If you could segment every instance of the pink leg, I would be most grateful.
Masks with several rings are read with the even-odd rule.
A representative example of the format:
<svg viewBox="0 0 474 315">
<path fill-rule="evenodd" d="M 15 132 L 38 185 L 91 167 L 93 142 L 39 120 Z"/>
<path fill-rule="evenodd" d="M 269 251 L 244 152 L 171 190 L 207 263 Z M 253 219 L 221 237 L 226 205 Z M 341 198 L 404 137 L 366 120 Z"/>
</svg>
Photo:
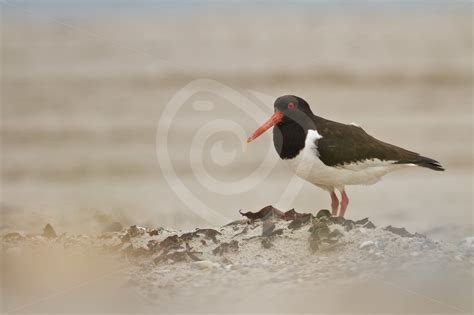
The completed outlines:
<svg viewBox="0 0 474 315">
<path fill-rule="evenodd" d="M 348 206 L 349 202 L 349 199 L 345 191 L 346 190 L 343 190 L 341 196 L 341 208 L 339 214 L 340 217 L 344 217 L 344 215 Z"/>
<path fill-rule="evenodd" d="M 332 192 L 331 193 L 331 197 L 332 203 L 331 201 L 332 214 L 333 216 L 337 216 L 337 212 L 339 207 L 339 201 L 337 197 L 337 196 L 334 191 Z"/>
</svg>

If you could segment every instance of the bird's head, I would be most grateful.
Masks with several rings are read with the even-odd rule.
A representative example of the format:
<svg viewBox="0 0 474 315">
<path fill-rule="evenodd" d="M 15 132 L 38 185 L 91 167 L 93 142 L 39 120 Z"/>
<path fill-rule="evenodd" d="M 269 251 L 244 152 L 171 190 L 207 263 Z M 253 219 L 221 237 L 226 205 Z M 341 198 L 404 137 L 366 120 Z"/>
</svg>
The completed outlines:
<svg viewBox="0 0 474 315">
<path fill-rule="evenodd" d="M 276 98 L 274 105 L 274 114 L 264 123 L 247 139 L 247 143 L 253 141 L 267 130 L 276 125 L 293 124 L 303 125 L 303 123 L 309 119 L 313 114 L 307 102 L 303 99 L 297 96 L 291 95 L 287 95 Z"/>
</svg>

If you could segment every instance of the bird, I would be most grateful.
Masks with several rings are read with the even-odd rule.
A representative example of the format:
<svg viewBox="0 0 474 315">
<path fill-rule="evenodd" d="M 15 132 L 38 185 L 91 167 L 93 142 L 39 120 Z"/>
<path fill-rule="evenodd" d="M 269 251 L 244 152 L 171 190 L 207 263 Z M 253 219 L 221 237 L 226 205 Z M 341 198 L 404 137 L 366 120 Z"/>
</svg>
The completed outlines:
<svg viewBox="0 0 474 315">
<path fill-rule="evenodd" d="M 331 212 L 332 216 L 344 217 L 349 203 L 349 198 L 346 191 L 346 186 L 353 185 L 366 185 L 375 184 L 385 175 L 393 171 L 409 167 L 417 166 L 437 171 L 444 171 L 443 166 L 437 161 L 400 147 L 379 140 L 369 134 L 356 124 L 345 124 L 323 118 L 314 114 L 309 105 L 304 99 L 294 95 L 285 95 L 275 99 L 273 115 L 265 122 L 247 139 L 247 143 L 252 142 L 267 130 L 273 127 L 273 141 L 275 149 L 279 156 L 297 176 L 328 192 L 331 198 Z M 340 192 L 341 200 L 339 200 L 336 191 Z"/>
</svg>

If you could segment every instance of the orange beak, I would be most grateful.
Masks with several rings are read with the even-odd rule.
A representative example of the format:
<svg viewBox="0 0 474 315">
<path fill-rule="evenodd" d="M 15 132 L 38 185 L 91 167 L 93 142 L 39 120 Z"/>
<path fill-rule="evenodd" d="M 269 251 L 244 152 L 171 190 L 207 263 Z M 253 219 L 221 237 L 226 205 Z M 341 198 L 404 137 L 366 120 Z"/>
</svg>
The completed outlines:
<svg viewBox="0 0 474 315">
<path fill-rule="evenodd" d="M 282 121 L 283 117 L 282 113 L 278 111 L 277 111 L 263 124 L 247 139 L 247 143 L 249 143 L 254 140 L 270 128 Z"/>
</svg>

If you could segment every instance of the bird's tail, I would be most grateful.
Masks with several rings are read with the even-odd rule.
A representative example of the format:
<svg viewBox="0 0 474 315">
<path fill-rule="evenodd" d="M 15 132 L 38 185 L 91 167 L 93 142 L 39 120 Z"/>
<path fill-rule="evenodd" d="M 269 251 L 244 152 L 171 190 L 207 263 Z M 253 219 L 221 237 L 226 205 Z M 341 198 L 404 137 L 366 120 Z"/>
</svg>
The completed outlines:
<svg viewBox="0 0 474 315">
<path fill-rule="evenodd" d="M 396 164 L 414 164 L 418 166 L 428 168 L 437 171 L 445 171 L 444 167 L 437 161 L 433 159 L 427 157 L 421 156 L 417 156 L 417 157 L 408 161 L 400 161 Z"/>
</svg>

